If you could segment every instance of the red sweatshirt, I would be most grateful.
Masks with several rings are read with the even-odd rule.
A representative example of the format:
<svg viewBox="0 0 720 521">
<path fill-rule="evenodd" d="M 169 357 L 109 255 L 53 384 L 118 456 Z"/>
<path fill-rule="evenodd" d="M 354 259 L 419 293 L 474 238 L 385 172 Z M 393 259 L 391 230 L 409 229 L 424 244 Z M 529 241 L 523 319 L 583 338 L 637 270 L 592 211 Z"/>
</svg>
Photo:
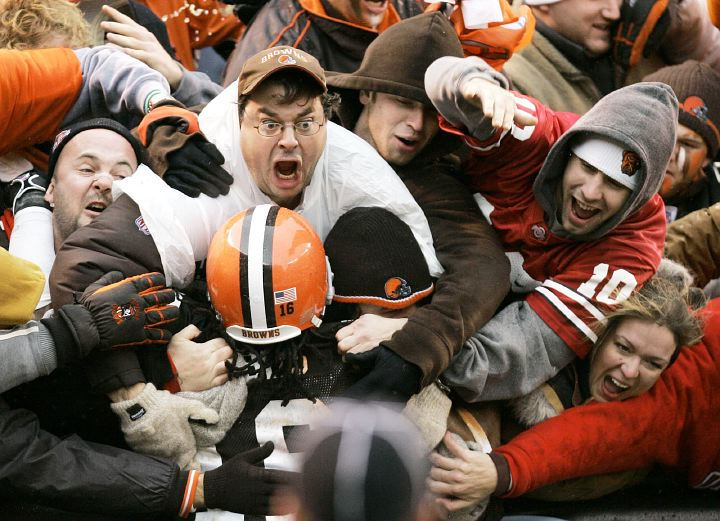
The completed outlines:
<svg viewBox="0 0 720 521">
<path fill-rule="evenodd" d="M 685 348 L 676 362 L 668 369 L 650 392 L 629 401 L 588 405 L 574 408 L 529 430 L 495 450 L 495 455 L 503 456 L 509 467 L 512 483 L 506 497 L 513 497 L 560 480 L 581 476 L 643 468 L 655 463 L 687 473 L 690 486 L 720 491 L 720 359 L 720 299 L 714 299 L 706 308 L 705 336 L 699 344 Z M 500 484 L 507 470 L 501 463 L 498 467 Z"/>
</svg>

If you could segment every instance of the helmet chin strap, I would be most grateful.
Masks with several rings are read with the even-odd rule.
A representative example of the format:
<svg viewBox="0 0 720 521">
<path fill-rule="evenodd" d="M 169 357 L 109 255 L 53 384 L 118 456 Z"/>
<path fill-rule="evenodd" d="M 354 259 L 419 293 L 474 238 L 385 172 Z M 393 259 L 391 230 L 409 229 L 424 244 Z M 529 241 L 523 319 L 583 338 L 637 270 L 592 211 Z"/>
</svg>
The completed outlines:
<svg viewBox="0 0 720 521">
<path fill-rule="evenodd" d="M 306 349 L 313 349 L 316 355 L 322 356 L 322 348 L 328 345 L 328 340 L 316 334 L 313 329 L 303 331 L 299 336 L 273 344 L 264 344 L 264 347 L 236 340 L 225 334 L 226 338 L 234 351 L 233 358 L 226 362 L 229 378 L 238 378 L 246 376 L 257 376 L 257 383 L 264 382 L 275 387 L 277 394 L 281 397 L 283 406 L 287 404 L 290 400 L 299 396 L 311 400 L 314 404 L 317 398 L 303 386 L 304 373 L 306 369 L 304 365 Z M 313 342 L 316 336 L 320 341 Z M 334 342 L 334 336 L 330 339 Z"/>
</svg>

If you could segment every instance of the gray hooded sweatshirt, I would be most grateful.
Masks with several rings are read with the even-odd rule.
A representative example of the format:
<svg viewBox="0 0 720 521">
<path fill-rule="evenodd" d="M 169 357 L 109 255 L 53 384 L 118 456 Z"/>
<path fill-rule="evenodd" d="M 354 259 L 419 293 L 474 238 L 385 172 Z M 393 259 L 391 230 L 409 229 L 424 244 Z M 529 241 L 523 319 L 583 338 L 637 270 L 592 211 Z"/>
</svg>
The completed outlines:
<svg viewBox="0 0 720 521">
<path fill-rule="evenodd" d="M 640 83 L 615 91 L 604 98 L 559 138 L 552 146 L 534 182 L 533 194 L 545 212 L 546 222 L 553 234 L 582 242 L 599 239 L 648 202 L 660 187 L 675 141 L 678 105 L 675 95 L 668 86 L 660 83 Z M 575 357 L 574 352 L 523 299 L 508 305 L 467 341 L 442 378 L 467 401 L 509 399 L 528 393 L 553 376 Z M 562 178 L 574 138 L 588 135 L 607 138 L 636 153 L 641 161 L 638 185 L 619 211 L 596 230 L 584 236 L 570 236 L 558 222 L 557 187 Z M 459 94 L 463 83 L 479 77 L 504 86 L 485 62 L 476 57 L 462 59 L 445 56 L 435 61 L 427 71 L 425 78 L 426 91 L 436 108 L 448 122 L 480 141 L 487 140 L 494 133 L 481 108 L 470 103 Z"/>
</svg>

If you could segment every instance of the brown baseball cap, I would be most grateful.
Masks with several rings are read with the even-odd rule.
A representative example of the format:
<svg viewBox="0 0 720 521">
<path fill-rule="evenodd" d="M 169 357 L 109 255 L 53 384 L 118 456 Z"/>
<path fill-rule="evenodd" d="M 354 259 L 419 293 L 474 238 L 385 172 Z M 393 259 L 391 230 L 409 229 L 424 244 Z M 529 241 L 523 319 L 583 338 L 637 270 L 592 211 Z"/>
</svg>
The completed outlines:
<svg viewBox="0 0 720 521">
<path fill-rule="evenodd" d="M 251 92 L 267 77 L 283 69 L 292 68 L 298 69 L 306 73 L 322 87 L 323 92 L 327 92 L 325 73 L 318 60 L 311 55 L 301 50 L 288 46 L 276 46 L 262 51 L 249 58 L 244 65 L 238 78 L 238 95 L 245 95 Z"/>
</svg>

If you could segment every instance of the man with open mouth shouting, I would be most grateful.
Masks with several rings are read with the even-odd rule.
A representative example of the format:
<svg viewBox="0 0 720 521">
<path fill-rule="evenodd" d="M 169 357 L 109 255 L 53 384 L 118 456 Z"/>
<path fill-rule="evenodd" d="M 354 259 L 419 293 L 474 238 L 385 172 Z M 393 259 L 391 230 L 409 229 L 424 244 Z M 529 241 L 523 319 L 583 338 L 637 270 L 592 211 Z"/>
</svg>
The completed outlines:
<svg viewBox="0 0 720 521">
<path fill-rule="evenodd" d="M 87 227 L 81 228 L 64 243 L 57 256 L 50 283 L 54 306 L 71 301 L 73 292 L 85 287 L 100 269 L 104 274 L 110 266 L 128 275 L 147 272 L 149 266 L 164 273 L 169 286 L 182 289 L 194 281 L 197 261 L 205 259 L 212 236 L 235 213 L 264 203 L 292 209 L 306 218 L 323 240 L 341 214 L 355 207 L 382 207 L 395 214 L 409 226 L 428 264 L 432 276 L 437 277 L 443 270 L 435 254 L 428 220 L 404 184 L 370 145 L 361 138 L 328 120 L 327 116 L 336 98 L 327 94 L 324 73 L 317 60 L 303 51 L 289 47 L 275 47 L 263 51 L 246 62 L 239 79 L 205 107 L 198 118 L 200 131 L 192 137 L 210 141 L 226 159 L 223 168 L 234 178 L 229 193 L 213 199 L 203 195 L 193 199 L 172 188 L 146 166 L 140 165 L 133 175 L 115 183 L 113 189 L 125 192 Z M 399 361 L 412 369 L 412 362 Z"/>
<path fill-rule="evenodd" d="M 226 161 L 222 166 L 235 179 L 228 194 L 213 199 L 208 197 L 189 198 L 165 184 L 160 177 L 143 165 L 131 176 L 113 185 L 131 198 L 119 197 L 125 203 L 108 208 L 93 227 L 99 229 L 73 236 L 72 243 L 65 245 L 59 254 L 52 280 L 53 301 L 62 302 L 71 297 L 67 290 L 94 275 L 91 263 L 63 265 L 65 249 L 81 248 L 96 249 L 86 240 L 104 226 L 113 230 L 119 226 L 107 212 L 116 213 L 126 222 L 128 211 L 135 212 L 133 220 L 142 213 L 143 234 L 152 236 L 154 255 L 140 258 L 140 251 L 124 251 L 114 258 L 132 259 L 143 265 L 153 265 L 165 273 L 169 285 L 182 288 L 193 280 L 196 262 L 205 258 L 212 235 L 230 217 L 239 211 L 260 204 L 274 204 L 295 210 L 307 219 L 323 239 L 340 215 L 355 206 L 381 206 L 396 214 L 410 226 L 435 277 L 442 271 L 433 249 L 433 243 L 427 220 L 407 189 L 390 167 L 364 140 L 326 119 L 337 97 L 327 95 L 324 72 L 315 58 L 298 49 L 282 46 L 265 50 L 248 60 L 238 80 L 207 105 L 199 116 L 199 138 L 204 137 L 215 145 Z M 184 146 L 179 142 L 171 146 Z"/>
<path fill-rule="evenodd" d="M 443 118 L 440 127 L 463 136 L 473 151 L 465 166 L 469 185 L 485 215 L 498 233 L 512 264 L 511 285 L 520 298 L 504 308 L 467 341 L 443 376 L 468 401 L 508 399 L 530 391 L 560 370 L 576 356 L 584 358 L 598 337 L 591 325 L 631 295 L 656 272 L 663 250 L 665 230 L 664 208 L 658 191 L 674 146 L 678 102 L 672 90 L 662 83 L 639 83 L 610 93 L 584 116 L 554 112 L 536 100 L 506 90 L 499 85 L 505 80 L 478 58 L 443 57 L 435 61 L 424 76 L 428 94 Z"/>
</svg>

